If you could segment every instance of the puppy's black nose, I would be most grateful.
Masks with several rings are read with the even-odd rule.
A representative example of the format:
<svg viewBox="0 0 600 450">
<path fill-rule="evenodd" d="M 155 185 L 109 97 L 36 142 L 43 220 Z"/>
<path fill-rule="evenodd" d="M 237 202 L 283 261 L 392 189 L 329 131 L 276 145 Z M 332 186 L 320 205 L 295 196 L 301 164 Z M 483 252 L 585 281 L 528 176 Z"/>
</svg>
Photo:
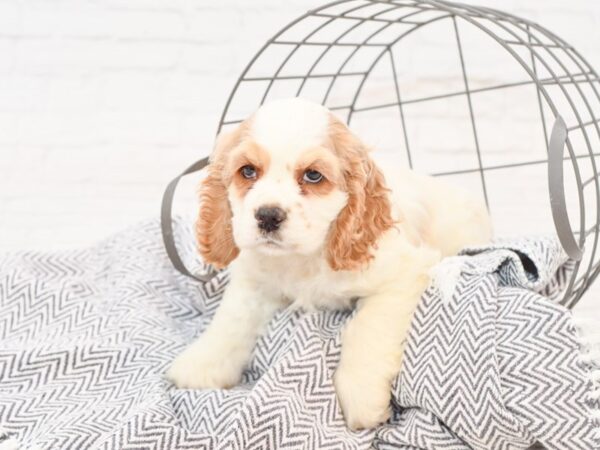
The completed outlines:
<svg viewBox="0 0 600 450">
<path fill-rule="evenodd" d="M 286 219 L 287 215 L 285 211 L 278 207 L 264 206 L 266 207 L 261 207 L 256 211 L 255 216 L 258 222 L 258 227 L 262 230 L 268 232 L 272 232 L 277 230 L 282 222 Z"/>
</svg>

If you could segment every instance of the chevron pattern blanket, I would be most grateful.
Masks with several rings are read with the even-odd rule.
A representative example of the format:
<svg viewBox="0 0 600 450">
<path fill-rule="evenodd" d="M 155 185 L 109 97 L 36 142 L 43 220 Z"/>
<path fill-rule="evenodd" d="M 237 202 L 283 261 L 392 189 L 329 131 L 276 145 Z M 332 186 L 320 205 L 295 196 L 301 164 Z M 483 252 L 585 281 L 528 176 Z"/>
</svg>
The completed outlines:
<svg viewBox="0 0 600 450">
<path fill-rule="evenodd" d="M 445 262 L 416 312 L 402 371 L 393 387 L 394 416 L 380 429 L 352 432 L 345 428 L 331 380 L 340 354 L 339 333 L 350 312 L 279 312 L 259 342 L 243 383 L 232 390 L 176 390 L 162 376 L 172 359 L 208 325 L 228 280 L 225 271 L 204 285 L 183 277 L 172 268 L 163 251 L 158 221 L 152 221 L 119 234 L 91 249 L 58 253 L 19 253 L 0 257 L 0 448 L 37 449 L 370 449 L 525 449 L 538 440 L 549 449 L 599 449 L 594 414 L 598 409 L 587 374 L 591 368 L 580 360 L 578 339 L 568 311 L 544 297 L 555 294 L 568 267 L 558 245 L 550 239 L 525 239 L 474 250 Z M 190 262 L 196 257 L 186 225 L 177 225 L 178 244 Z"/>
</svg>

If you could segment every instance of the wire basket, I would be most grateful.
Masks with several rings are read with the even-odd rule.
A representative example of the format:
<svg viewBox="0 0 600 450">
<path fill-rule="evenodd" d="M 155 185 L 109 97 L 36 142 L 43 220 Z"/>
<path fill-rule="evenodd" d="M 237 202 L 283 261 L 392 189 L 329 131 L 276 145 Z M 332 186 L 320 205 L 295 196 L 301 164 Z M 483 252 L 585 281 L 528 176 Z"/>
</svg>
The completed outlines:
<svg viewBox="0 0 600 450">
<path fill-rule="evenodd" d="M 562 303 L 572 308 L 600 272 L 598 241 L 600 186 L 595 158 L 600 150 L 600 81 L 596 72 L 575 48 L 536 23 L 494 9 L 436 0 L 340 0 L 310 11 L 283 28 L 258 51 L 236 82 L 222 114 L 219 129 L 239 123 L 265 101 L 283 97 L 302 96 L 328 106 L 369 142 L 376 141 L 377 152 L 395 155 L 417 171 L 453 178 L 454 182 L 479 191 L 488 206 L 498 234 L 555 231 L 565 251 L 575 262 Z M 541 205 L 533 191 L 541 190 L 548 201 Z M 382 129 L 391 135 L 391 142 L 383 142 Z"/>
</svg>

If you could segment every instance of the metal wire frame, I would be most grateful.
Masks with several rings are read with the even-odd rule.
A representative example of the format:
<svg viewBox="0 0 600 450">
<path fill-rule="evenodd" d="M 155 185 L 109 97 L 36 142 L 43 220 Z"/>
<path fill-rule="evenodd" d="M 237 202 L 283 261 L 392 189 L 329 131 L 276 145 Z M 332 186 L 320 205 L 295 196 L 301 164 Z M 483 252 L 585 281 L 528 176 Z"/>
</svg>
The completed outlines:
<svg viewBox="0 0 600 450">
<path fill-rule="evenodd" d="M 572 240 L 590 258 L 587 267 L 581 267 L 581 260 L 576 262 L 562 302 L 572 308 L 600 273 L 600 259 L 597 255 L 600 229 L 600 182 L 595 157 L 600 155 L 600 148 L 593 149 L 588 127 L 593 127 L 600 140 L 600 121 L 581 86 L 591 87 L 592 95 L 600 104 L 600 79 L 596 72 L 577 50 L 549 31 L 535 23 L 491 8 L 473 6 L 441 0 L 336 0 L 299 17 L 266 42 L 251 60 L 236 82 L 223 111 L 218 130 L 224 126 L 241 122 L 242 118 L 229 116 L 230 107 L 243 83 L 267 82 L 259 105 L 266 101 L 275 82 L 281 80 L 296 80 L 300 83 L 294 95 L 301 96 L 308 80 L 315 79 L 329 80 L 321 102 L 331 109 L 346 113 L 346 120 L 350 124 L 354 115 L 361 112 L 389 108 L 398 108 L 409 167 L 413 165 L 412 149 L 406 126 L 404 106 L 461 96 L 466 97 L 477 160 L 477 167 L 433 173 L 438 176 L 478 173 L 484 197 L 489 206 L 485 175 L 487 171 L 548 164 L 548 159 L 484 166 L 477 128 L 477 118 L 473 108 L 473 97 L 480 93 L 530 85 L 535 87 L 543 135 L 549 152 L 549 135 L 545 105 L 555 120 L 563 114 L 548 87 L 553 86 L 561 93 L 577 123 L 567 127 L 567 132 L 580 132 L 585 145 L 576 148 L 584 150 L 585 154 L 578 154 L 572 140 L 567 136 L 563 161 L 569 162 L 577 185 L 578 216 L 579 229 L 575 231 L 559 229 L 553 209 L 553 214 L 561 242 Z M 393 54 L 396 44 L 412 33 L 441 20 L 451 20 L 460 63 L 464 90 L 409 99 L 402 96 Z M 468 23 L 487 35 L 508 52 L 529 77 L 525 80 L 480 88 L 471 88 L 460 32 L 459 23 Z M 390 61 L 392 84 L 396 101 L 364 107 L 356 107 L 366 82 L 376 66 L 386 55 Z M 290 47 L 288 52 L 271 75 L 257 77 L 248 75 L 265 51 L 271 47 Z M 307 71 L 293 75 L 281 75 L 296 53 L 308 45 L 321 50 Z M 359 82 L 349 103 L 344 105 L 329 105 L 330 95 L 338 80 L 346 77 L 358 78 Z M 352 49 L 335 70 L 329 73 L 315 73 L 317 67 L 333 48 Z M 356 22 L 332 40 L 312 39 L 317 33 L 339 20 Z M 368 47 L 378 52 L 364 71 L 346 71 L 347 66 L 357 59 L 359 50 Z M 323 21 L 301 39 L 289 39 L 284 36 L 290 29 L 306 20 L 316 18 Z M 344 38 L 365 23 L 377 24 L 376 29 L 359 41 L 349 42 Z M 592 195 L 596 206 L 595 225 L 586 228 L 585 198 Z M 396 24 L 407 26 L 387 42 L 374 42 L 375 38 L 390 30 Z M 593 175 L 583 181 L 579 163 L 590 164 Z M 517 52 L 515 48 L 525 48 L 528 54 L 527 59 Z M 578 95 L 575 99 L 565 86 L 572 86 Z M 578 69 L 575 74 L 566 67 L 568 62 Z M 397 11 L 402 14 L 392 19 L 385 16 Z M 539 74 L 542 68 L 547 75 L 542 79 Z M 558 75 L 553 65 L 565 73 Z M 584 120 L 583 113 L 588 113 L 590 120 Z M 584 247 L 591 239 L 591 248 Z M 378 11 L 369 12 L 374 6 Z M 342 11 L 331 12 L 336 8 Z"/>
</svg>

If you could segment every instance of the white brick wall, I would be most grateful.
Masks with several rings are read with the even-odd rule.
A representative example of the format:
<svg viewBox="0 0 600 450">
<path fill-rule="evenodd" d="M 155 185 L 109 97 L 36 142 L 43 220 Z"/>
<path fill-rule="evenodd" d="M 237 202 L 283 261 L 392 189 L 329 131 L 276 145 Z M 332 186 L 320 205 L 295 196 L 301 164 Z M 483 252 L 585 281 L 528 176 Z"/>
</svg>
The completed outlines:
<svg viewBox="0 0 600 450">
<path fill-rule="evenodd" d="M 238 74 L 261 44 L 282 26 L 320 2 L 312 0 L 282 2 L 277 0 L 235 1 L 100 0 L 95 2 L 2 0 L 0 8 L 0 106 L 0 249 L 35 248 L 60 248 L 87 244 L 137 219 L 156 214 L 158 198 L 166 181 L 183 166 L 208 150 L 222 108 Z M 591 0 L 515 1 L 486 0 L 480 3 L 502 8 L 537 20 L 575 44 L 591 62 L 600 68 L 600 3 Z"/>
<path fill-rule="evenodd" d="M 317 0 L 97 0 L 84 2 L 73 0 L 0 0 L 0 251 L 16 249 L 54 249 L 87 245 L 140 219 L 157 215 L 162 188 L 175 173 L 210 149 L 219 116 L 235 80 L 253 54 L 273 33 L 308 9 L 324 3 Z M 481 0 L 477 3 L 501 9 L 538 21 L 574 45 L 596 68 L 600 69 L 600 2 L 596 0 Z M 193 179 L 181 187 L 182 209 L 193 203 Z M 438 46 L 435 35 L 423 38 L 424 49 Z M 489 62 L 469 61 L 471 70 L 487 69 Z M 507 113 L 518 114 L 518 110 L 506 105 Z"/>
</svg>

